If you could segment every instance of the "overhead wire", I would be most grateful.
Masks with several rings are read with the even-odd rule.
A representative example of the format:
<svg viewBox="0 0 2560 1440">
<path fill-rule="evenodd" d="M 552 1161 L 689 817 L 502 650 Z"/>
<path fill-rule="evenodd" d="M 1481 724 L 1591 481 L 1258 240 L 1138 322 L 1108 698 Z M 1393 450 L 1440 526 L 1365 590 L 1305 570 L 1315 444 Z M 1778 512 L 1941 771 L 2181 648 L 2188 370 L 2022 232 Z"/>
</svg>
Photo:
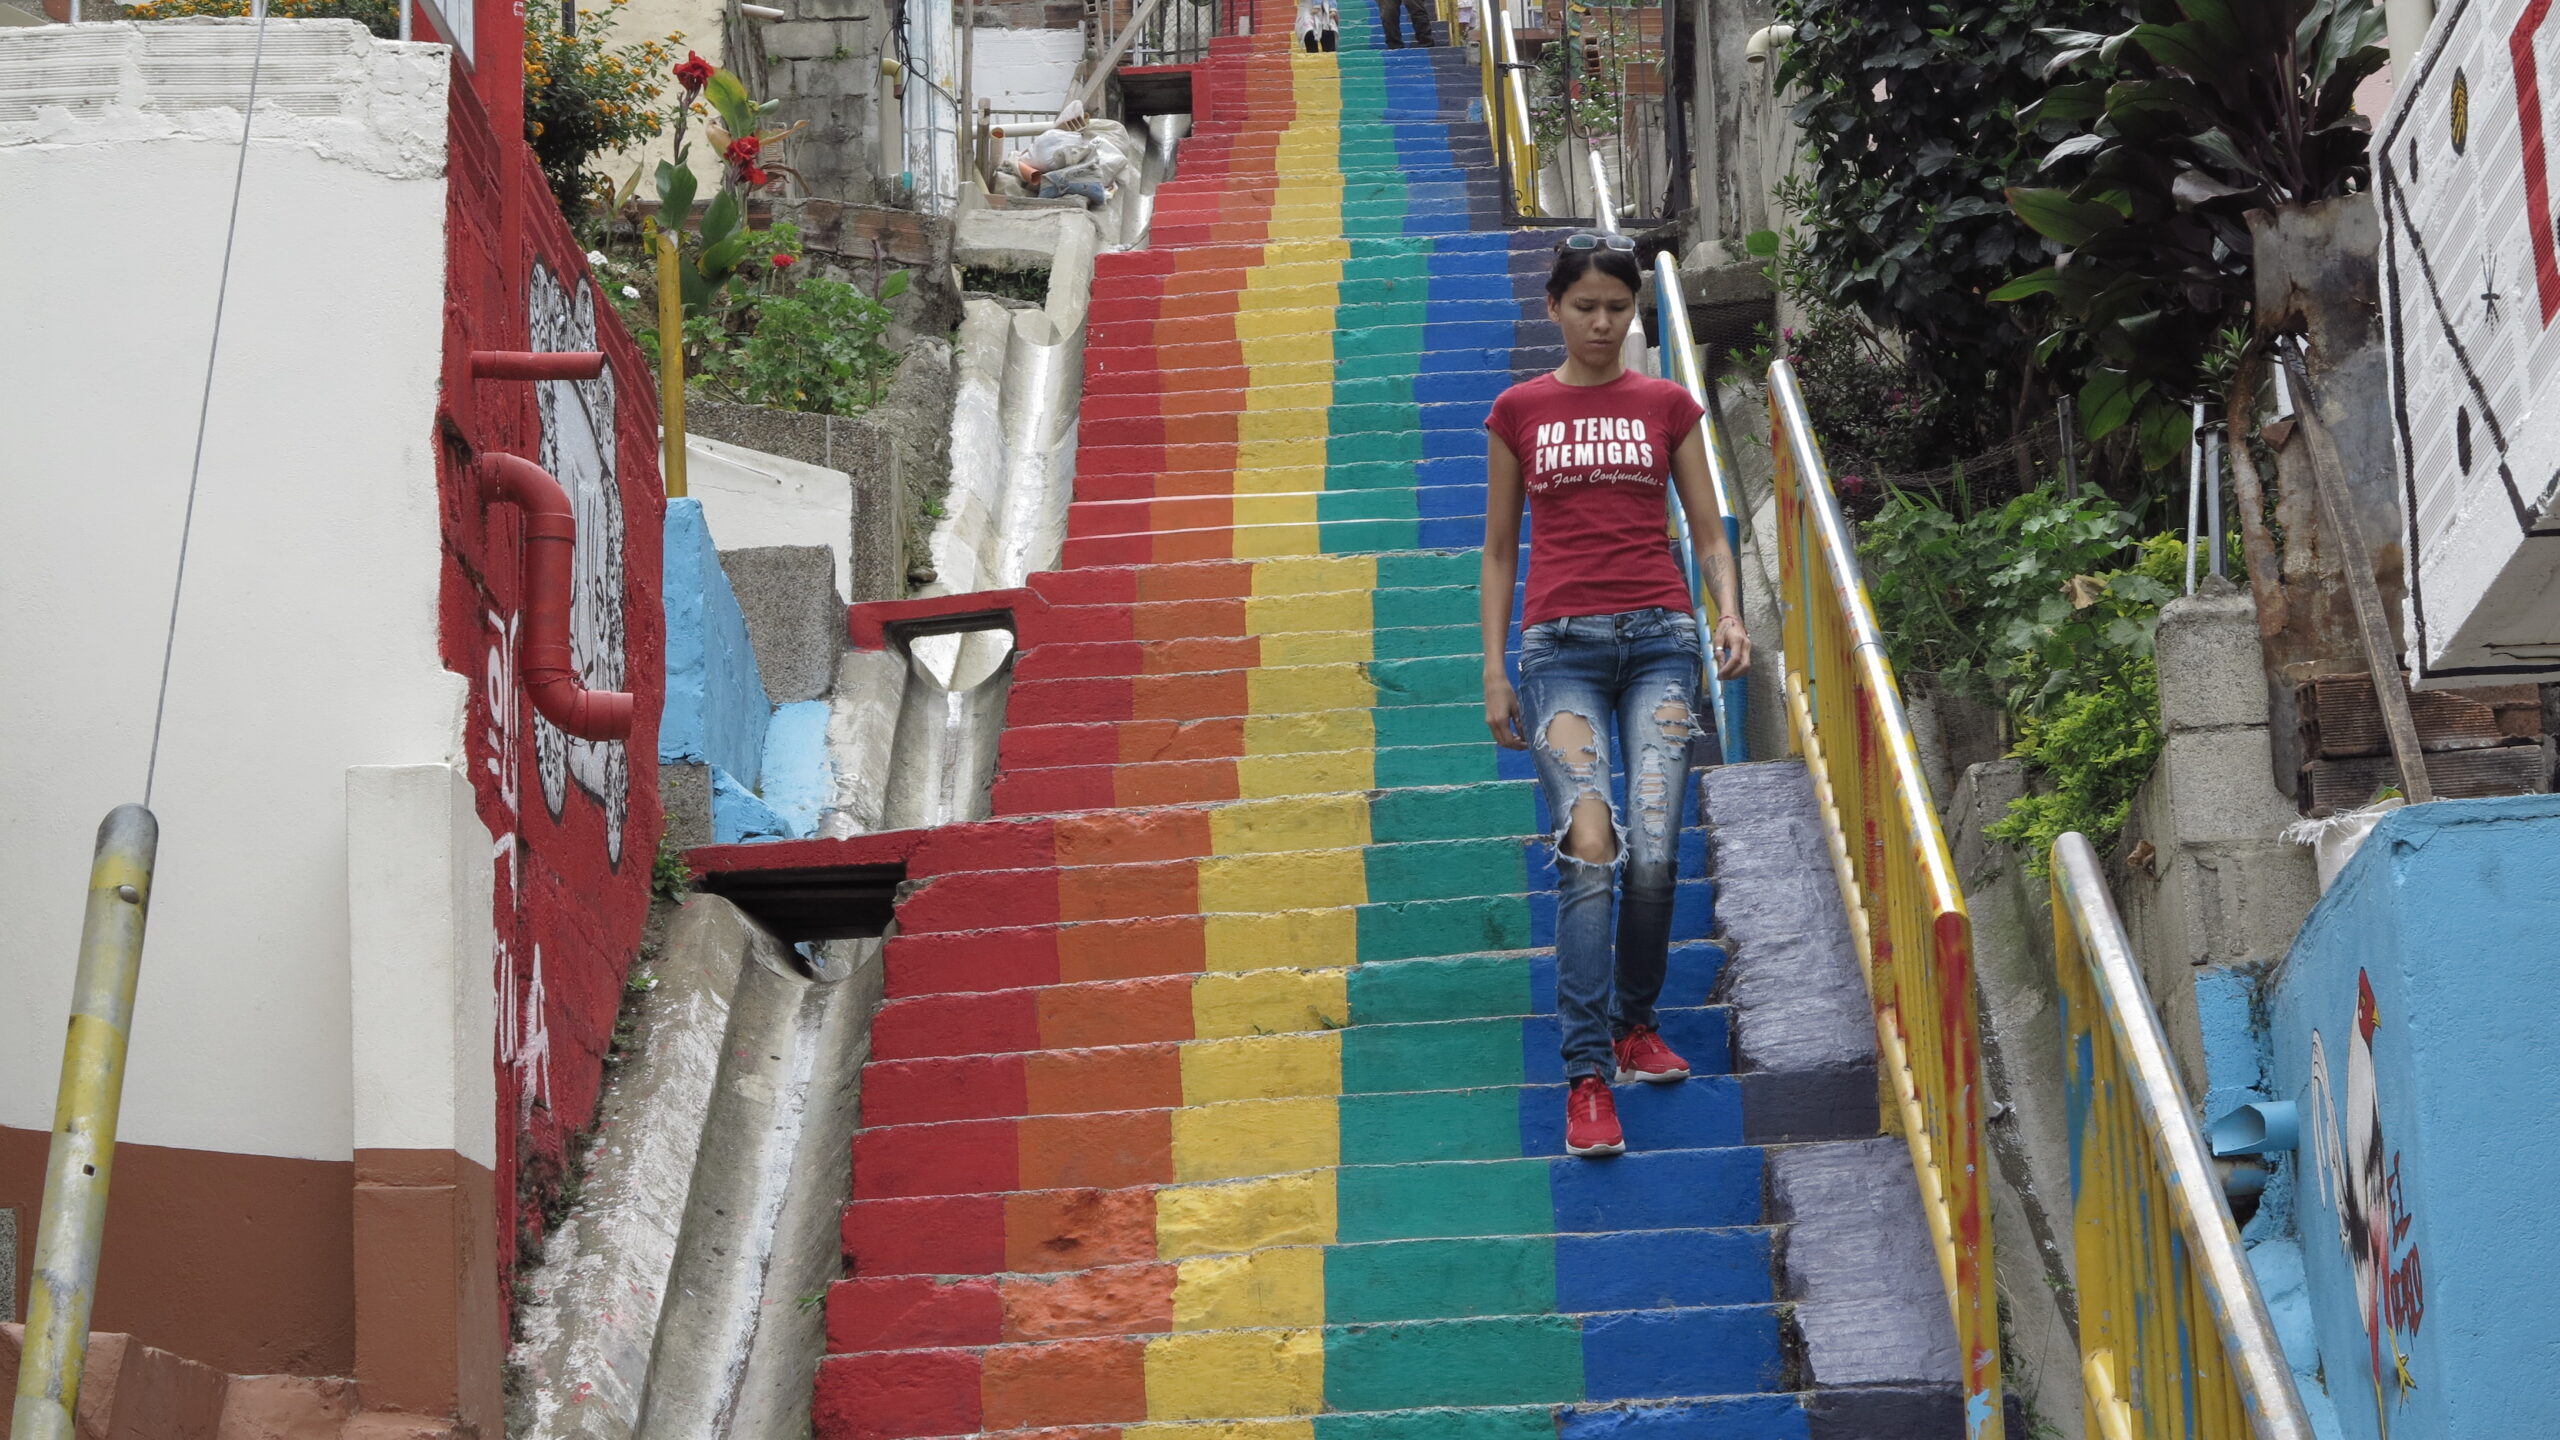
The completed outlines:
<svg viewBox="0 0 2560 1440">
<path fill-rule="evenodd" d="M 148 810 L 155 789 L 157 764 L 163 736 L 174 652 L 212 398 L 254 117 L 268 13 L 267 0 L 252 0 L 256 25 L 241 135 L 215 298 L 212 329 L 184 507 L 150 741 L 142 803 Z"/>
</svg>

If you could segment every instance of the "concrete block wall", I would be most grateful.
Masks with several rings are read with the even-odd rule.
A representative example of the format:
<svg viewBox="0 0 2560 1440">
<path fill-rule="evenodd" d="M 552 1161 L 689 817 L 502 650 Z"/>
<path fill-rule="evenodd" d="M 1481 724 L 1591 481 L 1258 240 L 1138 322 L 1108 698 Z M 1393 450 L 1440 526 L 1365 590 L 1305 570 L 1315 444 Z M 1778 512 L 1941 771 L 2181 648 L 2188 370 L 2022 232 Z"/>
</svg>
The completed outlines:
<svg viewBox="0 0 2560 1440">
<path fill-rule="evenodd" d="M 2165 746 L 2153 775 L 2138 795 L 2117 856 L 2151 848 L 2145 865 L 2117 859 L 2110 869 L 2122 915 L 2191 1095 L 2202 1097 L 2211 1087 L 2205 1032 L 2195 986 L 2209 969 L 2264 969 L 2283 958 L 2319 892 L 2311 850 L 2278 837 L 2298 812 L 2272 781 L 2270 724 L 2254 603 L 2233 585 L 2208 580 L 2198 594 L 2164 606 L 2156 638 Z"/>
</svg>

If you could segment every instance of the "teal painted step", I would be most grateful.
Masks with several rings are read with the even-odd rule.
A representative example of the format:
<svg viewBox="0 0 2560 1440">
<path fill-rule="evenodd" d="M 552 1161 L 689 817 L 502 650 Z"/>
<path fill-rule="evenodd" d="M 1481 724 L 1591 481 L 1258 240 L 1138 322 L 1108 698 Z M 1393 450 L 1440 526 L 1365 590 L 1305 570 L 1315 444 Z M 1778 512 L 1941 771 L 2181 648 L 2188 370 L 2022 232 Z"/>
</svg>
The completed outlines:
<svg viewBox="0 0 2560 1440">
<path fill-rule="evenodd" d="M 1328 1247 L 1324 1256 L 1326 1319 L 1335 1324 L 1348 1324 L 1677 1307 L 1748 1305 L 1771 1299 L 1771 1235 L 1760 1227 L 1656 1231 L 1601 1237 L 1528 1236 L 1389 1242 Z"/>
</svg>

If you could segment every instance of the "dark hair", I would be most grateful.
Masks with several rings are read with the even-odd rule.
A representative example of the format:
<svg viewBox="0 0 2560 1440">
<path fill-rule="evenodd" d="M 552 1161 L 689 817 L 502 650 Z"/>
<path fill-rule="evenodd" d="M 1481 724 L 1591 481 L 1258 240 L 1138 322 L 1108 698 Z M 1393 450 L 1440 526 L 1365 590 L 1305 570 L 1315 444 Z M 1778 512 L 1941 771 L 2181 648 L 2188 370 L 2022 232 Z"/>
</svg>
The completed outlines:
<svg viewBox="0 0 2560 1440">
<path fill-rule="evenodd" d="M 1551 302 L 1557 302 L 1568 289 L 1594 270 L 1627 285 L 1631 295 L 1642 294 L 1642 273 L 1631 253 L 1605 248 L 1582 250 L 1559 249 L 1546 284 L 1546 294 Z"/>
</svg>

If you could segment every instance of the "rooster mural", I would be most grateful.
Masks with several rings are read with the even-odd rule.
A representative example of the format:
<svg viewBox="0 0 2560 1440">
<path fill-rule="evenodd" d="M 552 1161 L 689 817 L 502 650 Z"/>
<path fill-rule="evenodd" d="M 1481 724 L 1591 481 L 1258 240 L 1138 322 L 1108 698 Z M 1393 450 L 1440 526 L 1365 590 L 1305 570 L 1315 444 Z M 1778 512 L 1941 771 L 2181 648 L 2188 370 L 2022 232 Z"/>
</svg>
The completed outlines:
<svg viewBox="0 0 2560 1440">
<path fill-rule="evenodd" d="M 2368 973 L 2358 971 L 2356 1017 L 2347 1045 L 2342 1137 L 2340 1110 L 2321 1033 L 2315 1030 L 2310 1038 L 2309 1073 L 2316 1118 L 2314 1162 L 2322 1195 L 2336 1219 L 2340 1244 L 2349 1260 L 2359 1313 L 2366 1334 L 2379 1433 L 2388 1437 L 2390 1402 L 2414 1384 L 2396 1334 L 2417 1329 L 2417 1259 L 2414 1249 L 2402 1267 L 2393 1266 L 2394 1247 L 2410 1229 L 2410 1218 L 2401 1212 L 2396 1181 L 2397 1156 L 2388 1153 L 2379 1112 L 2372 1039 L 2382 1023 Z M 2387 1346 L 2392 1364 L 2382 1364 Z"/>
</svg>

